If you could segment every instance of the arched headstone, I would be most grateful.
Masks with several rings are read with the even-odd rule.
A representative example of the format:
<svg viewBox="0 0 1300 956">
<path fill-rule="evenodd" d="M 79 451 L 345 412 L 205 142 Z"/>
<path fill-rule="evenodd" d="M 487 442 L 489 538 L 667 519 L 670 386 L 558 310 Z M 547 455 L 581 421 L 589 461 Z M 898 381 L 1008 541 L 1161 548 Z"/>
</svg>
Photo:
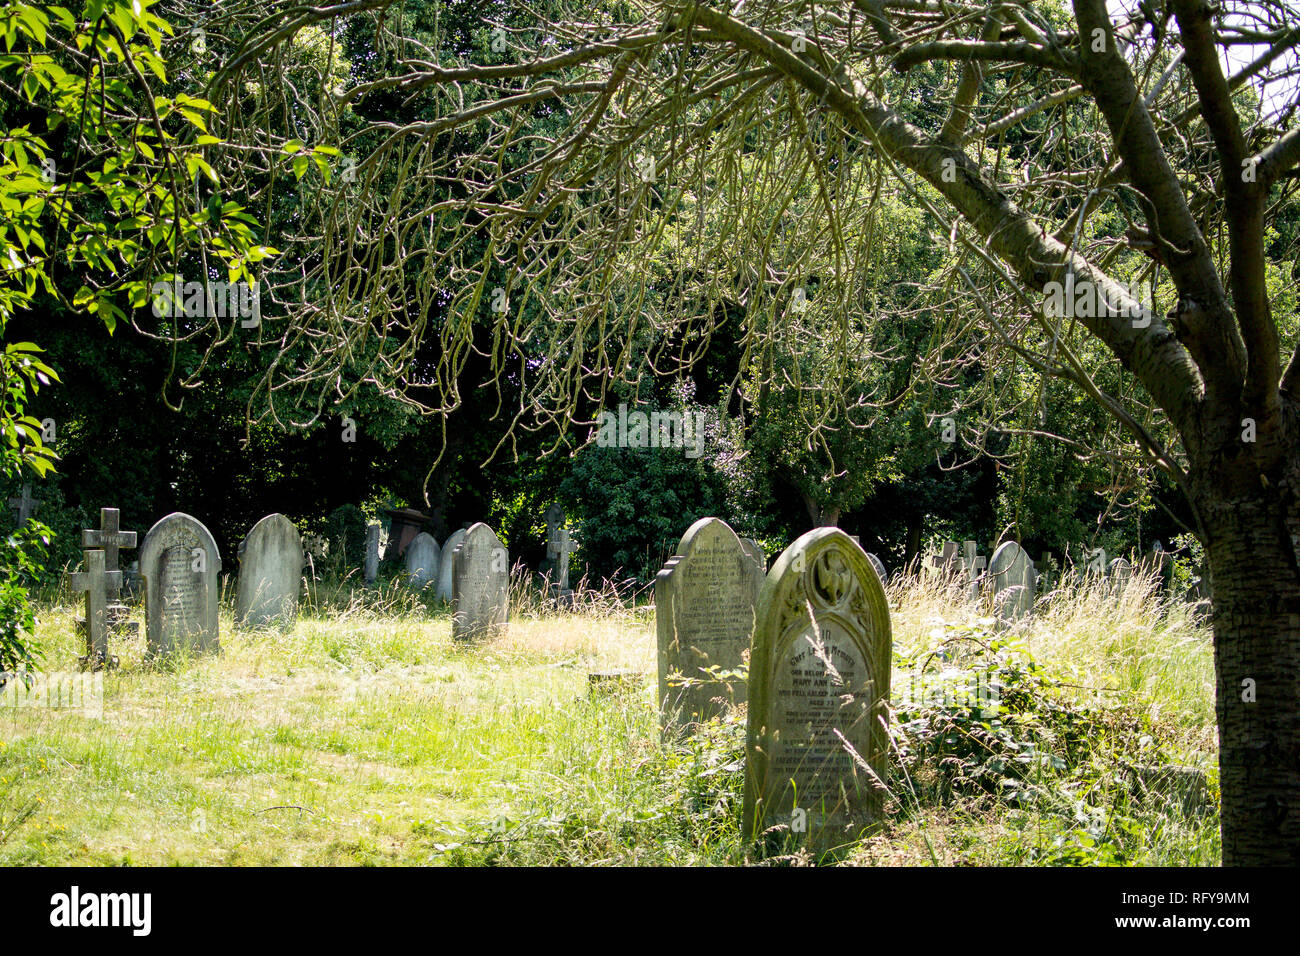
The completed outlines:
<svg viewBox="0 0 1300 956">
<path fill-rule="evenodd" d="M 1006 541 L 996 550 L 989 566 L 989 575 L 992 581 L 995 607 L 999 618 L 1007 620 L 1023 616 L 1033 611 L 1036 594 L 1037 577 L 1033 561 L 1016 541 Z"/>
<path fill-rule="evenodd" d="M 1111 561 L 1108 568 L 1111 590 L 1118 595 L 1122 595 L 1126 588 L 1133 574 L 1132 564 L 1122 556 Z"/>
<path fill-rule="evenodd" d="M 509 589 L 509 556 L 505 547 L 492 529 L 484 523 L 476 523 L 465 532 L 465 536 L 455 551 L 453 573 L 454 585 L 452 636 L 458 640 L 472 640 L 493 636 L 502 630 L 508 619 Z"/>
<path fill-rule="evenodd" d="M 747 537 L 740 537 L 740 541 L 744 549 L 764 575 L 767 569 L 767 558 L 764 550 L 760 544 L 756 539 Z"/>
<path fill-rule="evenodd" d="M 441 555 L 439 545 L 433 537 L 425 532 L 420 532 L 407 545 L 405 556 L 406 569 L 411 586 L 417 590 L 421 590 L 430 584 L 436 582 L 439 574 Z"/>
<path fill-rule="evenodd" d="M 888 584 L 888 574 L 883 564 L 877 556 L 872 553 L 866 553 L 866 557 L 872 566 L 880 580 L 882 586 Z"/>
<path fill-rule="evenodd" d="M 282 627 L 292 627 L 296 619 L 304 561 L 303 543 L 298 531 L 287 517 L 279 513 L 266 516 L 255 524 L 239 546 L 239 574 L 236 598 L 236 622 L 242 626 L 257 628 L 277 623 Z"/>
<path fill-rule="evenodd" d="M 884 591 L 864 551 L 837 528 L 817 528 L 801 536 L 777 559 L 760 592 L 750 667 L 745 792 L 743 814 L 745 836 L 756 838 L 775 825 L 785 825 L 790 841 L 817 856 L 867 835 L 882 819 L 888 768 L 887 706 L 889 697 L 892 644 L 890 620 Z"/>
<path fill-rule="evenodd" d="M 450 603 L 454 595 L 454 581 L 455 553 L 465 536 L 465 530 L 461 529 L 452 533 L 446 540 L 442 547 L 442 555 L 437 582 L 436 597 L 440 600 Z"/>
<path fill-rule="evenodd" d="M 189 515 L 177 512 L 160 519 L 147 533 L 139 553 L 140 572 L 145 582 L 147 647 L 150 656 L 166 656 L 181 646 L 203 651 L 219 651 L 217 576 L 221 568 L 221 559 L 213 536 L 201 522 Z"/>
<path fill-rule="evenodd" d="M 718 677 L 707 670 L 715 666 L 727 673 L 741 667 L 754 625 L 754 610 L 764 575 L 758 562 L 726 523 L 716 518 L 703 518 L 693 524 L 681 539 L 676 551 L 656 577 L 655 589 L 660 713 L 665 727 L 677 721 L 684 727 L 723 713 L 728 704 L 745 701 L 745 683 L 735 675 Z"/>
</svg>

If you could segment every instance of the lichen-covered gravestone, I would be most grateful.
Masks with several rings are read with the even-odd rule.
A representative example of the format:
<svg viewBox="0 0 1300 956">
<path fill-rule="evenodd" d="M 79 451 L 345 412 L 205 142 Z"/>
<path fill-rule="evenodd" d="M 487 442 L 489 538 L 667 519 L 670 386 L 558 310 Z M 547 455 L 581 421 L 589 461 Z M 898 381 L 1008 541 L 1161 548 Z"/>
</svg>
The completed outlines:
<svg viewBox="0 0 1300 956">
<path fill-rule="evenodd" d="M 286 628 L 292 627 L 296 620 L 304 561 L 303 543 L 298 531 L 291 521 L 283 514 L 271 514 L 259 520 L 249 532 L 239 547 L 239 574 L 236 598 L 236 622 L 242 626 L 257 628 L 274 623 Z"/>
<path fill-rule="evenodd" d="M 1005 622 L 1032 613 L 1035 601 L 1037 577 L 1033 561 L 1016 541 L 1006 541 L 996 550 L 988 567 L 994 595 L 994 606 L 999 619 Z"/>
<path fill-rule="evenodd" d="M 420 532 L 408 544 L 405 555 L 406 569 L 410 584 L 415 590 L 421 590 L 437 580 L 440 568 L 441 556 L 439 545 L 433 537 L 425 532 Z"/>
<path fill-rule="evenodd" d="M 743 547 L 746 552 L 756 564 L 762 574 L 766 574 L 767 562 L 766 555 L 760 543 L 755 538 L 741 537 L 740 541 Z"/>
<path fill-rule="evenodd" d="M 837 528 L 817 528 L 800 537 L 778 559 L 766 579 L 758 602 L 749 683 L 744 833 L 767 844 L 807 849 L 816 859 L 869 833 L 882 819 L 888 768 L 887 704 L 889 697 L 892 646 L 890 621 L 883 587 L 864 551 Z"/>
<path fill-rule="evenodd" d="M 503 629 L 508 619 L 509 573 L 508 552 L 493 530 L 484 523 L 476 523 L 467 530 L 463 539 L 455 551 L 454 566 L 452 637 L 458 640 L 472 640 L 494 636 Z"/>
<path fill-rule="evenodd" d="M 160 519 L 146 535 L 139 553 L 140 572 L 145 582 L 147 648 L 150 657 L 167 656 L 182 646 L 199 651 L 219 651 L 217 576 L 221 567 L 221 559 L 213 536 L 201 522 L 189 515 L 177 512 Z"/>
<path fill-rule="evenodd" d="M 454 580 L 455 552 L 465 538 L 465 530 L 461 529 L 454 532 L 447 538 L 442 547 L 442 555 L 437 582 L 436 598 L 449 603 L 453 600 L 454 592 Z"/>
<path fill-rule="evenodd" d="M 716 518 L 702 518 L 691 526 L 680 541 L 675 553 L 657 575 L 655 587 L 660 709 L 662 725 L 687 727 L 721 714 L 729 704 L 745 701 L 745 682 L 734 672 L 742 665 L 754 624 L 754 611 L 764 576 L 756 560 L 726 523 Z M 709 673 L 711 667 L 719 668 L 721 673 Z"/>
</svg>

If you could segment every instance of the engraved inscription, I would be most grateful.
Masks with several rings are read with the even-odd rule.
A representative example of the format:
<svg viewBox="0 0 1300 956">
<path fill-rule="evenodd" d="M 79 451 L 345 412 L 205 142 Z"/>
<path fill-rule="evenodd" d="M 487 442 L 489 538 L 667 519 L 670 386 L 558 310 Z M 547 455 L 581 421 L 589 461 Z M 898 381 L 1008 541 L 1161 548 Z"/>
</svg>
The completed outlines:
<svg viewBox="0 0 1300 956">
<path fill-rule="evenodd" d="M 809 626 L 793 640 L 776 664 L 773 685 L 773 724 L 780 729 L 773 742 L 770 769 L 780 781 L 792 781 L 800 805 L 808 807 L 827 801 L 827 811 L 837 804 L 845 788 L 855 788 L 860 769 L 846 742 L 861 738 L 861 723 L 868 720 L 875 693 L 869 669 L 848 633 L 834 621 L 822 621 L 818 629 Z"/>
<path fill-rule="evenodd" d="M 201 622 L 204 609 L 204 586 L 201 573 L 196 573 L 192 566 L 191 548 L 179 545 L 166 549 L 161 559 L 162 626 L 170 641 L 190 635 L 201 629 Z"/>
</svg>

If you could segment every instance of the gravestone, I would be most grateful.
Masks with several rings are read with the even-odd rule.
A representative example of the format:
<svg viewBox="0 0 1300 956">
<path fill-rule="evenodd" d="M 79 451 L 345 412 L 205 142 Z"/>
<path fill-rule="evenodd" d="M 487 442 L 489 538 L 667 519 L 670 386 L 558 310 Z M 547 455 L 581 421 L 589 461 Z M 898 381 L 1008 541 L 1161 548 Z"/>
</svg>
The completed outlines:
<svg viewBox="0 0 1300 956">
<path fill-rule="evenodd" d="M 837 528 L 817 528 L 801 536 L 779 557 L 765 580 L 758 603 L 749 679 L 746 778 L 743 814 L 744 836 L 806 848 L 815 858 L 867 834 L 882 821 L 888 766 L 887 714 L 892 649 L 891 628 L 884 590 L 865 553 Z"/>
<path fill-rule="evenodd" d="M 987 565 L 987 559 L 983 556 L 978 554 L 978 545 L 976 541 L 963 541 L 962 552 L 962 566 L 968 579 L 968 598 L 973 601 L 978 600 L 984 583 L 984 570 Z"/>
<path fill-rule="evenodd" d="M 9 499 L 8 503 L 15 511 L 16 520 L 19 527 L 24 526 L 43 502 L 31 496 L 31 483 L 24 483 L 21 488 L 19 497 Z"/>
<path fill-rule="evenodd" d="M 554 576 L 554 585 L 561 594 L 569 592 L 569 576 L 570 556 L 575 549 L 568 529 L 561 527 L 556 530 L 554 536 L 548 541 L 547 556 L 553 562 Z"/>
<path fill-rule="evenodd" d="M 99 529 L 83 529 L 82 534 L 82 550 L 100 549 L 104 551 L 106 572 L 110 575 L 121 570 L 119 566 L 120 550 L 124 548 L 135 549 L 137 542 L 137 532 L 120 530 L 120 510 L 115 508 L 101 508 L 101 524 Z M 116 577 L 112 577 L 107 594 L 106 621 L 106 636 L 111 642 L 138 635 L 138 622 L 128 622 L 129 610 L 121 600 L 121 589 L 126 583 L 128 575 L 120 572 Z M 86 630 L 88 656 L 94 657 L 95 652 L 90 643 L 89 631 Z M 78 627 L 87 628 L 90 623 L 78 621 Z"/>
<path fill-rule="evenodd" d="M 410 544 L 429 524 L 429 516 L 415 509 L 403 508 L 399 509 L 385 509 L 384 513 L 390 518 L 389 533 L 389 543 L 385 555 L 386 560 L 393 561 L 403 556 Z"/>
<path fill-rule="evenodd" d="M 1110 562 L 1108 569 L 1111 589 L 1116 595 L 1122 595 L 1131 579 L 1133 571 L 1131 563 L 1123 557 L 1119 557 Z"/>
<path fill-rule="evenodd" d="M 439 573 L 441 556 L 439 546 L 434 538 L 426 532 L 420 532 L 408 544 L 405 555 L 406 569 L 410 586 L 417 590 L 422 590 L 431 583 L 436 582 Z"/>
<path fill-rule="evenodd" d="M 242 626 L 256 628 L 275 623 L 284 628 L 292 627 L 296 619 L 304 562 L 303 542 L 294 524 L 282 514 L 271 514 L 258 521 L 239 546 L 239 573 L 236 600 L 235 621 Z"/>
<path fill-rule="evenodd" d="M 764 575 L 767 569 L 767 558 L 764 550 L 757 540 L 753 538 L 741 537 L 740 541 L 746 553 L 755 563 Z"/>
<path fill-rule="evenodd" d="M 221 559 L 214 539 L 206 527 L 192 516 L 177 512 L 160 519 L 146 535 L 140 549 L 139 566 L 145 584 L 147 652 L 150 657 L 166 656 L 183 647 L 201 651 L 219 651 L 217 576 L 221 568 Z"/>
<path fill-rule="evenodd" d="M 867 553 L 867 558 L 879 578 L 882 585 L 888 584 L 888 575 L 883 564 L 877 556 L 872 553 Z"/>
<path fill-rule="evenodd" d="M 371 523 L 367 525 L 366 537 L 364 574 L 365 584 L 374 584 L 377 579 L 379 560 L 379 547 L 381 527 L 378 523 Z"/>
<path fill-rule="evenodd" d="M 91 549 L 83 552 L 87 570 L 71 574 L 72 591 L 86 593 L 86 618 L 78 622 L 86 638 L 87 654 L 79 659 L 81 666 L 97 670 L 106 667 L 116 666 L 116 658 L 110 655 L 108 647 L 109 623 L 108 613 L 110 593 L 115 593 L 120 588 L 122 575 L 120 570 L 107 571 L 105 551 L 98 549 Z"/>
<path fill-rule="evenodd" d="M 508 618 L 509 594 L 509 556 L 505 547 L 492 529 L 483 523 L 476 523 L 469 528 L 454 553 L 452 637 L 457 640 L 473 640 L 494 636 L 503 630 Z"/>
<path fill-rule="evenodd" d="M 437 599 L 450 603 L 454 596 L 454 579 L 455 557 L 456 551 L 464 540 L 465 532 L 463 529 L 454 532 L 447 538 L 442 547 L 436 595 Z"/>
<path fill-rule="evenodd" d="M 962 559 L 959 547 L 956 542 L 944 542 L 941 555 L 931 555 L 924 564 L 927 571 L 945 578 L 957 575 L 962 568 Z"/>
<path fill-rule="evenodd" d="M 1140 563 L 1144 572 L 1154 579 L 1158 593 L 1167 593 L 1170 587 L 1172 567 L 1172 555 L 1166 551 L 1161 541 L 1157 540 L 1153 543 L 1152 550 Z"/>
<path fill-rule="evenodd" d="M 1033 562 L 1017 542 L 1008 540 L 996 550 L 989 566 L 989 576 L 991 580 L 996 614 L 1000 620 L 1007 621 L 1032 613 L 1036 594 L 1036 574 Z"/>
<path fill-rule="evenodd" d="M 658 642 L 658 697 L 662 725 L 688 727 L 723 713 L 729 704 L 744 702 L 746 685 L 737 675 L 715 676 L 706 670 L 715 666 L 724 672 L 737 670 L 743 663 L 754 624 L 754 609 L 765 574 L 729 526 L 718 518 L 703 518 L 694 523 L 683 535 L 674 554 L 658 574 L 655 583 L 656 619 Z"/>
</svg>

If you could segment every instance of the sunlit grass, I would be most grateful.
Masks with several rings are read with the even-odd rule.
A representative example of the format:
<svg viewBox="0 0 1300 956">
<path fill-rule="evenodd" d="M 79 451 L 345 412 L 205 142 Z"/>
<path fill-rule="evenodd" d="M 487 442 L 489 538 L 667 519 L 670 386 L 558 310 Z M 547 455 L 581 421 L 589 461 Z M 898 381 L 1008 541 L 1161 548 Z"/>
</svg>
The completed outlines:
<svg viewBox="0 0 1300 956">
<path fill-rule="evenodd" d="M 392 585 L 366 592 L 345 584 L 314 585 L 292 630 L 240 631 L 223 610 L 220 655 L 179 660 L 163 670 L 142 665 L 142 639 L 114 647 L 122 666 L 105 677 L 104 719 L 96 721 L 65 710 L 0 709 L 0 864 L 342 864 L 479 863 L 664 864 L 738 863 L 750 858 L 738 835 L 740 719 L 680 748 L 661 744 L 654 706 L 655 642 L 653 608 L 627 606 L 608 591 L 580 590 L 575 614 L 516 583 L 517 612 L 501 637 L 471 646 L 452 642 L 448 611 Z M 1160 607 L 1137 578 L 1119 597 L 1090 582 L 1045 598 L 1036 617 L 1008 632 L 1088 702 L 1144 710 L 1184 763 L 1213 766 L 1212 657 L 1208 635 L 1179 608 Z M 1055 813 L 974 805 L 909 805 L 908 781 L 894 780 L 899 814 L 883 835 L 858 848 L 850 862 L 972 864 L 1070 862 L 1080 825 Z M 928 580 L 902 579 L 889 587 L 896 652 L 900 659 L 932 646 L 945 625 L 978 619 L 987 610 Z M 1130 862 L 1175 864 L 1218 860 L 1214 815 L 1190 820 L 1136 806 L 1121 822 L 1144 832 L 1121 836 Z M 40 609 L 47 670 L 73 670 L 80 649 L 74 636 L 75 608 L 67 600 Z M 593 692 L 587 674 L 610 669 L 643 675 L 639 688 Z"/>
</svg>

